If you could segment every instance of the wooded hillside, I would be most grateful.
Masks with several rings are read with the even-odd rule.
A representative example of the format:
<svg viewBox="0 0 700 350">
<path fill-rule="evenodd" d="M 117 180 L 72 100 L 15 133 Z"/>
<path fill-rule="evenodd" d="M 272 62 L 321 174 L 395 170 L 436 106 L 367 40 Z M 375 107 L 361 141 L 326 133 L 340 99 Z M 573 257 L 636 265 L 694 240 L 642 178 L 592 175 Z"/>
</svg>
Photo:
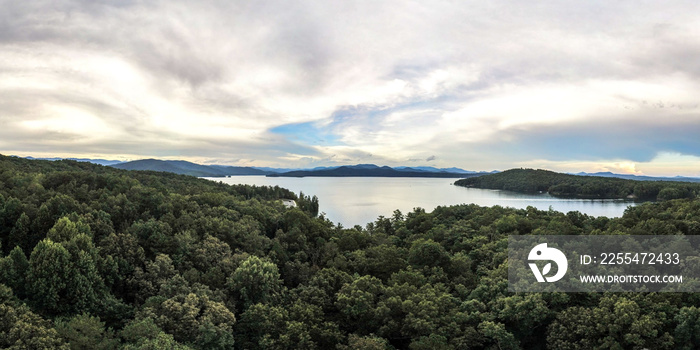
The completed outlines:
<svg viewBox="0 0 700 350">
<path fill-rule="evenodd" d="M 186 176 L 148 172 L 131 172 L 74 161 L 34 161 L 0 155 L 0 348 L 23 349 L 408 349 L 570 349 L 611 348 L 690 349 L 700 342 L 700 300 L 697 294 L 549 293 L 507 293 L 507 235 L 540 234 L 700 234 L 700 201 L 674 200 L 631 207 L 620 219 L 594 218 L 584 214 L 470 205 L 439 207 L 430 214 L 419 208 L 405 214 L 396 211 L 391 217 L 381 217 L 364 227 L 342 228 L 317 215 L 318 201 L 313 197 L 299 196 L 280 188 L 231 186 Z M 299 208 L 285 208 L 279 198 L 296 198 Z"/>
<path fill-rule="evenodd" d="M 632 180 L 608 177 L 570 175 L 545 170 L 523 169 L 512 169 L 503 172 L 458 180 L 455 185 L 469 187 L 506 190 L 527 193 L 545 192 L 557 197 L 567 197 L 599 199 L 621 199 L 660 200 L 687 198 L 696 198 L 700 192 L 700 184 L 687 182 L 665 181 L 646 181 Z"/>
</svg>

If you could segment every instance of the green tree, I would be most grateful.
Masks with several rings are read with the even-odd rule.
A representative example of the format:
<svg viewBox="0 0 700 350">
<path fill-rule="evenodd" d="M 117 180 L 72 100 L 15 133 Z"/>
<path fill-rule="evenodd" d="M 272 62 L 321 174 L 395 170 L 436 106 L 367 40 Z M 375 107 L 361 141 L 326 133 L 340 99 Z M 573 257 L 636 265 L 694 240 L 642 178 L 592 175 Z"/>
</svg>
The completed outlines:
<svg viewBox="0 0 700 350">
<path fill-rule="evenodd" d="M 81 233 L 86 235 L 91 236 L 90 227 L 80 221 L 76 222 L 71 221 L 71 219 L 67 217 L 63 217 L 58 220 L 55 225 L 51 228 L 47 234 L 47 238 L 55 242 L 59 243 L 69 241 L 74 237 Z"/>
<path fill-rule="evenodd" d="M 283 307 L 260 303 L 252 305 L 241 314 L 239 322 L 235 325 L 235 337 L 238 345 L 244 349 L 265 349 L 267 346 L 274 349 L 285 348 L 283 336 L 286 330 L 289 319 L 289 312 Z"/>
<path fill-rule="evenodd" d="M 335 323 L 324 320 L 323 310 L 317 306 L 301 302 L 295 302 L 291 305 L 278 306 L 267 304 L 255 304 L 248 308 L 241 316 L 240 321 L 235 328 L 236 341 L 243 349 L 294 349 L 298 348 L 311 349 L 324 349 L 333 348 L 340 342 L 343 337 Z"/>
<path fill-rule="evenodd" d="M 26 298 L 26 277 L 29 267 L 29 262 L 26 257 L 23 250 L 20 247 L 16 246 L 6 258 L 0 258 L 0 283 L 3 283 L 12 289 L 19 298 Z"/>
<path fill-rule="evenodd" d="M 674 334 L 675 345 L 677 349 L 688 350 L 695 349 L 699 343 L 700 345 L 700 309 L 694 306 L 687 306 L 681 308 L 674 318 L 674 322 L 677 323 Z"/>
<path fill-rule="evenodd" d="M 45 239 L 37 244 L 31 254 L 29 261 L 29 271 L 27 275 L 28 292 L 32 303 L 43 313 L 50 315 L 55 315 L 62 314 L 68 311 L 70 306 L 68 301 L 70 298 L 68 287 L 72 280 L 73 274 L 73 267 L 71 260 L 70 253 L 61 244 Z"/>
<path fill-rule="evenodd" d="M 145 318 L 132 321 L 124 327 L 120 334 L 123 343 L 125 344 L 121 349 L 126 350 L 188 350 L 192 348 L 179 343 L 174 339 L 172 335 L 166 333 L 150 318 Z"/>
<path fill-rule="evenodd" d="M 0 242 L 2 245 L 9 246 L 10 242 L 14 246 L 18 241 L 8 241 L 8 236 L 10 236 L 12 230 L 24 212 L 23 203 L 18 198 L 10 197 L 6 200 L 0 200 Z"/>
<path fill-rule="evenodd" d="M 479 324 L 478 329 L 481 334 L 483 334 L 487 341 L 493 345 L 487 348 L 493 349 L 506 350 L 506 349 L 519 350 L 520 347 L 515 337 L 509 332 L 505 328 L 503 324 L 490 321 L 485 321 Z"/>
<path fill-rule="evenodd" d="M 636 348 L 670 349 L 673 344 L 672 336 L 664 331 L 662 326 L 665 321 L 665 314 L 651 310 L 645 311 L 634 301 L 622 296 L 611 295 L 602 298 L 598 306 L 591 309 L 580 307 L 571 307 L 558 314 L 556 320 L 550 325 L 547 340 L 549 346 L 553 348 L 572 349 L 603 348 L 615 349 Z"/>
<path fill-rule="evenodd" d="M 69 344 L 71 350 L 90 350 L 95 349 L 106 350 L 118 348 L 119 342 L 114 336 L 113 332 L 109 329 L 105 329 L 105 323 L 100 321 L 99 317 L 94 317 L 84 313 L 73 317 L 65 321 L 60 321 L 56 322 L 55 328 L 60 336 Z"/>
<path fill-rule="evenodd" d="M 451 350 L 455 348 L 448 343 L 446 337 L 435 334 L 430 335 L 421 337 L 416 340 L 412 341 L 408 348 L 411 350 Z"/>
<path fill-rule="evenodd" d="M 63 194 L 58 194 L 41 204 L 36 218 L 32 223 L 34 232 L 43 236 L 56 222 L 61 217 L 75 212 L 77 213 L 81 212 L 81 207 L 80 203 L 70 196 Z M 34 237 L 38 238 L 39 236 Z"/>
<path fill-rule="evenodd" d="M 256 303 L 265 303 L 273 301 L 279 297 L 282 290 L 282 283 L 278 269 L 274 263 L 256 256 L 251 256 L 245 260 L 241 264 L 228 279 L 227 284 L 230 292 L 239 302 L 243 310 Z"/>
<path fill-rule="evenodd" d="M 172 228 L 166 223 L 152 218 L 147 221 L 140 221 L 135 223 L 130 227 L 129 231 L 138 238 L 139 245 L 144 249 L 146 256 L 152 258 L 159 254 L 173 254 L 175 251 L 176 245 L 172 231 Z"/>
<path fill-rule="evenodd" d="M 408 262 L 415 267 L 425 267 L 423 266 L 432 267 L 436 266 L 439 267 L 447 267 L 450 261 L 449 253 L 438 243 L 430 239 L 426 240 L 421 239 L 414 242 L 411 246 L 408 257 Z"/>
<path fill-rule="evenodd" d="M 356 334 L 350 334 L 348 337 L 348 345 L 340 345 L 336 348 L 339 350 L 384 350 L 393 349 L 386 339 L 381 338 L 373 335 L 365 336 L 360 336 Z"/>
<path fill-rule="evenodd" d="M 310 280 L 308 284 L 294 290 L 299 299 L 303 300 L 308 303 L 322 307 L 327 314 L 336 311 L 335 307 L 336 295 L 344 285 L 353 281 L 352 276 L 335 268 L 326 268 L 317 272 Z"/>
<path fill-rule="evenodd" d="M 51 327 L 50 323 L 31 311 L 28 307 L 22 304 L 15 299 L 10 288 L 0 284 L 0 348 L 16 350 L 49 349 L 58 349 L 65 350 L 69 349 L 56 331 Z"/>
<path fill-rule="evenodd" d="M 383 296 L 378 304 L 376 314 L 381 317 L 379 329 L 379 335 L 392 339 L 412 339 L 421 343 L 436 344 L 437 340 L 432 338 L 418 341 L 420 337 L 429 337 L 434 334 L 442 336 L 445 344 L 449 344 L 446 336 L 456 336 L 462 333 L 464 316 L 458 312 L 458 299 L 454 297 L 443 284 L 419 283 L 414 284 L 406 283 L 396 283 L 387 287 Z"/>
<path fill-rule="evenodd" d="M 151 318 L 158 326 L 166 332 L 173 335 L 176 341 L 195 345 L 199 348 L 205 349 L 224 349 L 233 344 L 232 328 L 236 320 L 234 314 L 222 303 L 211 300 L 205 295 L 189 294 L 180 294 L 168 299 L 161 297 L 153 297 L 146 301 L 144 310 L 140 314 L 139 318 Z"/>
<path fill-rule="evenodd" d="M 368 334 L 376 330 L 379 326 L 379 319 L 377 315 L 377 304 L 385 289 L 384 285 L 378 278 L 371 276 L 358 276 L 353 282 L 345 285 L 341 288 L 337 295 L 336 307 L 341 313 L 343 322 L 341 324 L 350 330 L 354 330 L 363 334 Z"/>
<path fill-rule="evenodd" d="M 160 254 L 156 256 L 154 261 L 146 262 L 145 271 L 140 268 L 135 268 L 133 276 L 127 282 L 130 288 L 133 292 L 134 299 L 141 303 L 150 297 L 158 294 L 162 286 L 169 280 L 177 275 L 177 272 L 170 257 L 164 254 Z"/>
<path fill-rule="evenodd" d="M 10 249 L 9 244 L 13 244 L 20 247 L 26 251 L 32 251 L 30 246 L 33 242 L 33 238 L 30 231 L 31 229 L 31 221 L 28 215 L 24 212 L 22 212 L 19 218 L 18 218 L 9 234 L 8 241 L 6 245 Z"/>
</svg>

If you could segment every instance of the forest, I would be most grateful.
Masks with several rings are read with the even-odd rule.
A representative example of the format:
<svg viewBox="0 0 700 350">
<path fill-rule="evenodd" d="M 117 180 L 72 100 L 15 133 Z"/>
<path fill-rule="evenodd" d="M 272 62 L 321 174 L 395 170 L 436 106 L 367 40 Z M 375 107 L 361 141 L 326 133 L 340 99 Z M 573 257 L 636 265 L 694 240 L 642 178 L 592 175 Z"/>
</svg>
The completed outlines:
<svg viewBox="0 0 700 350">
<path fill-rule="evenodd" d="M 343 227 L 319 215 L 318 198 L 275 187 L 231 186 L 190 176 L 144 171 L 128 171 L 73 161 L 42 161 L 0 155 L 0 348 L 18 349 L 576 349 L 694 349 L 700 342 L 700 295 L 692 293 L 511 293 L 507 291 L 507 236 L 512 235 L 555 235 L 621 234 L 700 235 L 700 199 L 672 199 L 630 207 L 621 218 L 591 217 L 582 213 L 460 205 L 381 216 L 365 226 Z M 297 208 L 286 208 L 279 199 L 296 199 Z"/>
<path fill-rule="evenodd" d="M 455 182 L 457 186 L 504 190 L 527 193 L 548 193 L 553 196 L 569 198 L 608 199 L 633 199 L 650 201 L 689 198 L 697 198 L 700 193 L 700 183 L 696 183 L 673 181 L 644 181 L 606 177 L 573 175 L 538 169 L 512 169 L 507 171 L 459 180 Z"/>
</svg>

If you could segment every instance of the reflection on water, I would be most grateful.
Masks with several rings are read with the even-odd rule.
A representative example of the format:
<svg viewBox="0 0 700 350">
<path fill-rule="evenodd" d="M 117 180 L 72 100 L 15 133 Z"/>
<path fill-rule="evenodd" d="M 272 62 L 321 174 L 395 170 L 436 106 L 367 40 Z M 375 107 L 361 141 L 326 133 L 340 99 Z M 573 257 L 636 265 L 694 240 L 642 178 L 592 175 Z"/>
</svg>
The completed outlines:
<svg viewBox="0 0 700 350">
<path fill-rule="evenodd" d="M 467 188 L 451 185 L 456 179 L 424 178 L 382 178 L 360 177 L 310 177 L 300 178 L 249 176 L 236 176 L 228 178 L 208 178 L 212 180 L 232 184 L 240 184 L 278 186 L 288 189 L 296 193 L 303 192 L 310 195 L 316 195 L 319 199 L 321 212 L 325 212 L 327 218 L 346 227 L 358 224 L 363 226 L 381 216 L 390 217 L 397 208 L 405 214 L 417 206 L 430 211 L 439 206 L 474 203 L 483 206 L 491 206 L 498 205 L 506 207 L 524 208 L 532 206 L 542 210 L 552 209 L 563 212 L 578 211 L 594 216 L 620 217 L 628 206 L 636 204 L 628 201 L 614 200 L 562 199 L 553 197 L 548 194 L 523 194 L 506 191 Z"/>
</svg>

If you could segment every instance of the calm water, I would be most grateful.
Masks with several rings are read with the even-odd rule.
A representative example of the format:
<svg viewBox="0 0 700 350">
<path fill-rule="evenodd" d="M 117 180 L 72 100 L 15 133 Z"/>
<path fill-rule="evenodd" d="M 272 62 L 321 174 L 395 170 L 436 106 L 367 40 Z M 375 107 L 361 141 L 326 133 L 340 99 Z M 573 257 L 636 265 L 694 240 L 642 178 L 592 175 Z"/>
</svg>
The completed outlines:
<svg viewBox="0 0 700 350">
<path fill-rule="evenodd" d="M 228 178 L 207 178 L 214 181 L 219 181 L 230 184 L 239 184 L 279 186 L 297 193 L 301 191 L 309 195 L 316 195 L 319 199 L 321 212 L 325 212 L 327 218 L 346 227 L 350 227 L 358 224 L 362 226 L 377 219 L 379 215 L 390 217 L 396 208 L 405 214 L 417 206 L 431 211 L 438 206 L 472 203 L 483 206 L 501 205 L 505 207 L 524 208 L 532 206 L 546 211 L 551 206 L 554 210 L 565 212 L 577 210 L 590 215 L 597 216 L 619 217 L 632 202 L 612 200 L 559 199 L 546 194 L 530 195 L 504 191 L 467 188 L 451 185 L 457 179 L 421 178 L 383 178 L 361 177 L 311 177 L 299 178 L 252 176 L 236 176 Z"/>
</svg>

